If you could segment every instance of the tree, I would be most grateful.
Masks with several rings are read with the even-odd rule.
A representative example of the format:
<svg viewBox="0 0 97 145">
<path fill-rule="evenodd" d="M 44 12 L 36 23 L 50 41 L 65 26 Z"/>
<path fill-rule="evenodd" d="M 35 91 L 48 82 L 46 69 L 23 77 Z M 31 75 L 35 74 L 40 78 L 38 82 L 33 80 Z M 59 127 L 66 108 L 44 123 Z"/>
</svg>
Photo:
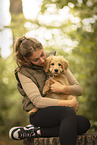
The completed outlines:
<svg viewBox="0 0 97 145">
<path fill-rule="evenodd" d="M 22 0 L 18 0 L 14 1 L 15 0 L 10 0 L 10 10 L 11 14 L 15 14 L 17 15 L 21 13 L 22 13 Z"/>
<path fill-rule="evenodd" d="M 21 37 L 20 36 L 25 34 L 26 33 L 26 29 L 25 29 L 24 25 L 26 21 L 23 14 L 22 4 L 22 0 L 18 0 L 14 1 L 15 0 L 10 0 L 10 6 L 11 20 L 10 28 L 12 29 L 13 37 L 13 43 L 17 37 Z"/>
</svg>

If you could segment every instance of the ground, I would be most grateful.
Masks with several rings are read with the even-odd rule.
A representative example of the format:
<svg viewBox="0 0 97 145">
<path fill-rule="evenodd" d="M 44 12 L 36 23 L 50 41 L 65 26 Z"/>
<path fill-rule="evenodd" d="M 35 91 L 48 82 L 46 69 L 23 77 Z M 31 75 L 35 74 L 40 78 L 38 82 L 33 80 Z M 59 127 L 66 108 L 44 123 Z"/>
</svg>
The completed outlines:
<svg viewBox="0 0 97 145">
<path fill-rule="evenodd" d="M 2 136 L 4 135 L 1 136 L 0 134 L 0 145 L 22 145 L 23 143 L 23 141 L 16 141 L 9 139 L 10 138 L 6 135 Z"/>
</svg>

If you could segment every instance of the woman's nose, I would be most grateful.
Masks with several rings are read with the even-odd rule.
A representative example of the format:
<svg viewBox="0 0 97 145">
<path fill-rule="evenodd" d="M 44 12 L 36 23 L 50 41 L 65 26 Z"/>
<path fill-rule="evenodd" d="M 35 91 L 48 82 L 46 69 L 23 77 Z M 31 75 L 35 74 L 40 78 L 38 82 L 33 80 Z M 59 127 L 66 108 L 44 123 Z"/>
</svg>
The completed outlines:
<svg viewBox="0 0 97 145">
<path fill-rule="evenodd" d="M 42 63 L 45 61 L 41 56 L 40 61 Z"/>
</svg>

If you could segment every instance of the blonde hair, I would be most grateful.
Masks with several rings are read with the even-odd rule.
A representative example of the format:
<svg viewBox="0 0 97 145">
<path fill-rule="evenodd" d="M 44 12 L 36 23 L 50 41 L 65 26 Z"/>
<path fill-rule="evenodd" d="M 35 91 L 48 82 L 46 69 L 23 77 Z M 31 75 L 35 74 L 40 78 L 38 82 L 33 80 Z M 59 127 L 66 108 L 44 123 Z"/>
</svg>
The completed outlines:
<svg viewBox="0 0 97 145">
<path fill-rule="evenodd" d="M 23 36 L 19 38 L 18 38 L 16 42 L 15 41 L 14 49 L 16 58 L 16 62 L 18 66 L 27 65 L 31 65 L 30 60 L 29 62 L 29 57 L 33 55 L 33 52 L 37 50 L 38 49 L 43 49 L 43 46 L 42 45 L 37 39 L 29 37 L 28 38 L 24 36 Z"/>
</svg>

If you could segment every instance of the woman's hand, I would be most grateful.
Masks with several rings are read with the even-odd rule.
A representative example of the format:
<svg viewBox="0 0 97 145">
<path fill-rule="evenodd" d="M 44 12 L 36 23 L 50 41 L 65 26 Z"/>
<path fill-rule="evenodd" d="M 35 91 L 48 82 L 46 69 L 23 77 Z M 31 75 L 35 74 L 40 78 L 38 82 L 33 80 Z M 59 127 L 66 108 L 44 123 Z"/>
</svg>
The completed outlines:
<svg viewBox="0 0 97 145">
<path fill-rule="evenodd" d="M 60 83 L 54 80 L 51 81 L 55 82 L 51 85 L 50 90 L 54 93 L 62 93 L 62 91 L 64 87 L 65 86 Z"/>
<path fill-rule="evenodd" d="M 77 97 L 73 97 L 70 101 L 71 103 L 70 102 L 70 107 L 73 107 L 77 113 L 79 105 L 79 104 L 76 98 Z"/>
<path fill-rule="evenodd" d="M 52 80 L 53 84 L 51 86 L 51 88 L 50 88 L 53 93 L 58 93 L 69 94 L 70 92 L 70 86 L 63 85 L 55 80 L 53 78 Z"/>
<path fill-rule="evenodd" d="M 79 105 L 79 104 L 75 97 L 73 99 L 69 100 L 58 100 L 58 106 L 66 106 L 74 108 L 76 112 L 77 112 Z"/>
</svg>

